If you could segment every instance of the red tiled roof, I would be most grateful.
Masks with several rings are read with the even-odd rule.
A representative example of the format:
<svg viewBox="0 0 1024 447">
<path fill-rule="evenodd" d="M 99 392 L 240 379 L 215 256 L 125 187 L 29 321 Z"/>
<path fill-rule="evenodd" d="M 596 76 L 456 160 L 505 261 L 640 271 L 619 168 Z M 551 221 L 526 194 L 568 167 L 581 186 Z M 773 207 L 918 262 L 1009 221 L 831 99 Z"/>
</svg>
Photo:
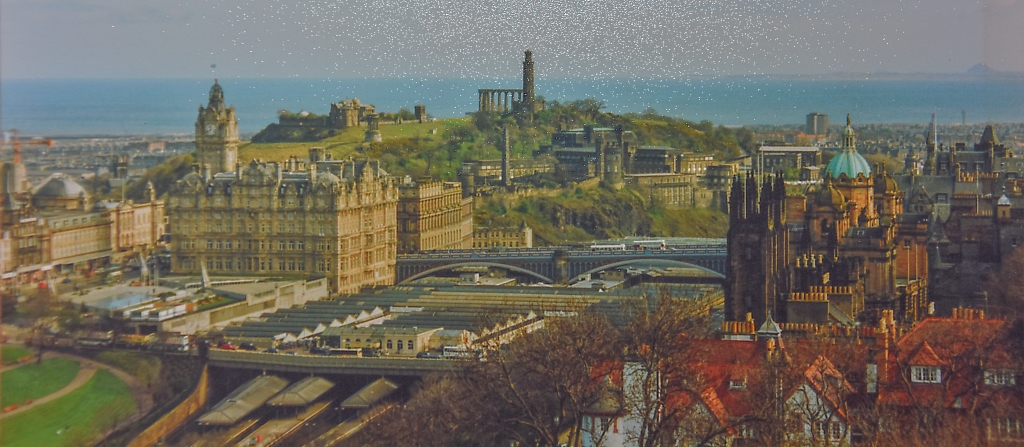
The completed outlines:
<svg viewBox="0 0 1024 447">
<path fill-rule="evenodd" d="M 907 362 L 908 365 L 913 366 L 919 366 L 940 367 L 944 365 L 944 363 L 936 354 L 926 340 L 917 350 L 917 351 Z"/>
<path fill-rule="evenodd" d="M 971 408 L 981 404 L 993 394 L 988 392 L 979 392 L 978 384 L 983 380 L 982 364 L 1013 364 L 999 343 L 1006 324 L 1004 320 L 929 318 L 916 326 L 897 341 L 895 353 L 890 352 L 888 383 L 879 387 L 878 402 L 883 405 L 909 406 L 914 405 L 951 408 Z M 914 383 L 910 375 L 912 366 L 940 367 L 942 372 L 940 384 Z"/>
</svg>

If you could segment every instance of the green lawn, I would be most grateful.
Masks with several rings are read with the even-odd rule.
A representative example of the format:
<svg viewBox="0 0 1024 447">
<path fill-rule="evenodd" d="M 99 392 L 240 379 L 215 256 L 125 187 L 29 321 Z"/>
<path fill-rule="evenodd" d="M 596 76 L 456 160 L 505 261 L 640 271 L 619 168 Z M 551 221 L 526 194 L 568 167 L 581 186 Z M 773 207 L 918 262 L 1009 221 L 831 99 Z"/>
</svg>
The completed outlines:
<svg viewBox="0 0 1024 447">
<path fill-rule="evenodd" d="M 364 142 L 366 127 L 345 129 L 337 135 L 318 142 L 278 143 L 241 143 L 238 149 L 239 153 L 238 160 L 246 164 L 254 158 L 269 161 L 283 161 L 294 155 L 300 158 L 307 158 L 309 147 L 322 147 L 336 159 L 344 159 L 351 155 L 356 154 L 355 149 Z M 448 118 L 426 123 L 410 122 L 402 124 L 391 124 L 381 125 L 379 129 L 384 140 L 399 138 L 408 138 L 419 137 L 437 141 L 443 138 L 445 129 L 449 127 L 461 125 L 467 122 L 467 118 Z M 437 134 L 429 134 L 432 129 L 437 129 Z"/>
<path fill-rule="evenodd" d="M 12 370 L 7 371 L 2 374 L 2 398 L 0 398 L 0 407 L 22 403 L 29 399 L 35 399 L 45 396 L 61 389 L 73 380 L 79 370 L 79 364 L 71 360 L 61 358 L 45 359 L 41 364 L 31 363 Z"/>
<path fill-rule="evenodd" d="M 66 396 L 35 408 L 24 413 L 1 420 L 2 430 L 0 437 L 0 445 L 7 447 L 35 447 L 52 446 L 56 447 L 90 445 L 92 440 L 102 432 L 132 414 L 137 407 L 130 390 L 125 383 L 106 370 L 99 370 L 89 382 Z"/>
<path fill-rule="evenodd" d="M 2 361 L 4 365 L 10 365 L 15 363 L 19 359 L 26 356 L 32 355 L 32 352 L 22 347 L 14 346 L 3 346 L 1 351 L 2 353 Z"/>
</svg>

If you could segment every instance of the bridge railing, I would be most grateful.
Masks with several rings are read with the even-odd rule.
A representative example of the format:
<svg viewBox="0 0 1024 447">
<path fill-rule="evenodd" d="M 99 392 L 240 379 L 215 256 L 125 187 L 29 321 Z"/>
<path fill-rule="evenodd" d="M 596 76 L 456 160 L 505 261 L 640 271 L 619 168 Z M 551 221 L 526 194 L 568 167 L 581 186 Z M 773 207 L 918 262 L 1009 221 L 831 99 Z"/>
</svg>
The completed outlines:
<svg viewBox="0 0 1024 447">
<path fill-rule="evenodd" d="M 399 258 L 410 260 L 419 259 L 467 259 L 475 257 L 487 257 L 506 258 L 527 256 L 532 257 L 549 256 L 553 254 L 555 250 L 551 248 L 510 248 L 496 251 L 484 249 L 466 250 L 448 250 L 420 253 L 399 255 Z M 661 249 L 626 249 L 622 250 L 606 249 L 568 248 L 569 255 L 606 254 L 618 254 L 635 255 L 647 253 L 668 254 L 692 254 L 696 255 L 709 254 L 726 254 L 726 245 L 698 245 L 694 246 L 672 246 Z"/>
<path fill-rule="evenodd" d="M 419 374 L 431 371 L 445 371 L 459 368 L 462 362 L 450 359 L 432 359 L 404 357 L 339 357 L 301 354 L 291 355 L 280 353 L 267 353 L 250 351 L 210 349 L 208 355 L 209 362 L 222 366 L 257 369 L 283 369 L 292 371 L 311 370 L 346 370 L 356 372 L 363 370 L 370 371 L 406 371 L 411 374 Z"/>
</svg>

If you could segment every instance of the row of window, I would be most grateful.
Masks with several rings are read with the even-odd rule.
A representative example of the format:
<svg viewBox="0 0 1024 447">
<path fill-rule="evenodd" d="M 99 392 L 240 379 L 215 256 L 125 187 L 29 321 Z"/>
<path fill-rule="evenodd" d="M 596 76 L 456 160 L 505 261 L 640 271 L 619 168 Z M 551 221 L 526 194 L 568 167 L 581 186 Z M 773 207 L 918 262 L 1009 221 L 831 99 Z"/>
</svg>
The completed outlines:
<svg viewBox="0 0 1024 447">
<path fill-rule="evenodd" d="M 498 247 L 504 247 L 517 248 L 521 246 L 519 241 L 510 242 L 512 241 L 502 241 L 500 242 L 494 241 L 490 242 L 474 242 L 473 247 L 475 248 Z"/>
<path fill-rule="evenodd" d="M 393 350 L 397 345 L 397 350 L 401 351 L 402 349 L 413 350 L 415 345 L 413 340 L 408 340 L 403 342 L 403 340 L 396 340 L 393 344 L 393 340 L 387 338 L 385 345 L 387 350 Z M 347 338 L 343 340 L 346 347 L 350 346 L 352 343 L 351 339 Z M 358 338 L 354 340 L 355 344 L 362 346 L 363 340 Z M 366 342 L 369 345 L 373 345 L 372 339 L 367 339 Z"/>
<path fill-rule="evenodd" d="M 993 440 L 998 440 L 1019 441 L 1024 440 L 1024 424 L 1020 420 L 1008 418 L 1000 418 L 996 419 L 988 419 L 988 439 Z"/>
<path fill-rule="evenodd" d="M 928 366 L 911 366 L 911 381 L 915 383 L 942 383 L 942 372 L 940 367 Z M 984 373 L 984 384 L 992 386 L 1011 386 L 1017 384 L 1014 370 L 986 370 Z"/>
<path fill-rule="evenodd" d="M 265 241 L 261 240 L 257 241 L 251 240 L 244 241 L 222 240 L 206 240 L 206 248 L 209 250 L 230 250 L 234 249 L 261 250 L 265 250 L 272 249 L 273 245 L 272 241 Z M 277 245 L 277 251 L 304 251 L 306 248 L 306 242 L 301 240 L 280 240 Z M 315 249 L 319 252 L 330 252 L 332 247 L 331 242 L 318 242 Z M 185 240 L 180 242 L 180 248 L 185 249 L 195 249 L 195 240 Z M 342 242 L 339 246 L 342 250 L 346 247 Z"/>
<path fill-rule="evenodd" d="M 257 258 L 210 258 L 205 261 L 206 269 L 212 271 L 234 270 L 243 271 L 306 271 L 306 259 L 293 259 L 281 260 Z M 332 272 L 333 261 L 329 259 L 318 259 L 314 261 L 314 267 L 317 272 Z M 178 259 L 178 264 L 181 269 L 190 270 L 197 268 L 196 259 L 189 257 L 182 257 Z M 343 258 L 340 262 L 340 269 L 344 271 L 349 263 Z"/>
<path fill-rule="evenodd" d="M 208 214 L 204 212 L 190 212 L 188 211 L 177 213 L 178 217 L 186 219 L 197 219 L 205 215 L 209 218 L 215 220 L 225 219 L 232 220 L 232 216 L 236 216 L 238 221 L 269 220 L 274 216 L 274 212 L 263 212 L 251 213 L 243 210 L 236 213 L 228 212 L 213 212 Z M 311 220 L 322 221 L 328 221 L 336 217 L 333 213 L 313 213 L 281 212 L 278 216 L 278 220 L 303 220 L 305 216 L 309 216 Z"/>
<path fill-rule="evenodd" d="M 207 270 L 230 270 L 271 271 L 275 271 L 275 259 L 266 260 L 257 258 L 243 258 L 236 261 L 231 258 L 215 258 L 206 260 L 206 266 Z M 304 259 L 294 260 L 296 259 L 276 261 L 276 266 L 278 271 L 304 271 L 307 267 Z M 191 268 L 184 265 L 184 258 L 180 262 L 183 268 Z"/>
<path fill-rule="evenodd" d="M 58 228 L 71 226 L 93 222 L 97 222 L 98 216 L 93 214 L 92 216 L 86 217 L 69 219 L 65 219 L 62 221 L 54 221 L 54 228 Z"/>
</svg>

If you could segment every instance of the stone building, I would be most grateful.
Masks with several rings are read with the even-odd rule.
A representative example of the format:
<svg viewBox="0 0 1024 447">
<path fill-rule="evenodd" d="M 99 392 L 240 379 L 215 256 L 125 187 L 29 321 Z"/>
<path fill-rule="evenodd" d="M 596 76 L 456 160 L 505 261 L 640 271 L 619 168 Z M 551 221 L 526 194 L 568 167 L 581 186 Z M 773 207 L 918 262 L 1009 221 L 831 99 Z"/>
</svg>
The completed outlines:
<svg viewBox="0 0 1024 447">
<path fill-rule="evenodd" d="M 423 250 L 467 249 L 472 247 L 473 228 L 472 213 L 473 198 L 463 196 L 462 185 L 457 182 L 434 181 L 429 178 L 424 178 L 417 182 L 408 178 L 398 186 L 399 194 L 397 221 L 398 229 L 398 253 L 412 253 Z"/>
<path fill-rule="evenodd" d="M 558 162 L 555 173 L 562 182 L 575 182 L 597 177 L 610 180 L 620 177 L 624 168 L 622 164 L 630 146 L 636 144 L 637 138 L 633 132 L 624 130 L 619 126 L 615 128 L 601 128 L 591 125 L 553 133 L 551 151 Z M 618 164 L 608 162 L 609 157 L 618 160 Z"/>
<path fill-rule="evenodd" d="M 551 174 L 555 172 L 557 162 L 550 156 L 543 155 L 535 158 L 525 158 L 509 159 L 506 166 L 501 159 L 466 160 L 459 169 L 459 179 L 463 186 L 463 191 L 468 195 L 474 195 L 476 187 L 487 185 L 496 185 L 503 184 L 504 169 L 507 165 L 508 176 L 514 179 L 523 179 L 542 174 Z"/>
<path fill-rule="evenodd" d="M 328 117 L 328 126 L 340 129 L 351 127 L 359 127 L 367 116 L 375 113 L 375 108 L 373 105 L 360 103 L 359 98 L 355 98 L 350 101 L 342 101 L 338 103 L 332 103 Z"/>
<path fill-rule="evenodd" d="M 697 182 L 697 176 L 693 174 L 671 173 L 653 173 L 649 174 L 628 174 L 624 176 L 625 185 L 631 189 L 638 191 L 652 203 L 656 203 L 667 208 L 690 208 L 695 206 L 695 192 L 699 190 L 706 193 L 707 198 L 711 196 L 710 192 L 700 188 Z M 711 199 L 707 199 L 708 205 Z"/>
<path fill-rule="evenodd" d="M 0 270 L 10 278 L 20 276 L 36 279 L 49 271 L 65 272 L 70 270 L 87 271 L 112 262 L 116 263 L 138 254 L 147 255 L 157 246 L 164 233 L 164 204 L 156 199 L 152 185 L 147 185 L 148 201 L 144 203 L 103 201 L 95 202 L 81 186 L 66 176 L 55 174 L 19 199 L 12 194 L 4 194 L 0 211 Z"/>
<path fill-rule="evenodd" d="M 518 228 L 500 228 L 496 227 L 484 228 L 479 228 L 474 231 L 473 240 L 473 248 L 533 248 L 533 231 L 524 220 Z"/>
<path fill-rule="evenodd" d="M 206 108 L 200 106 L 195 128 L 195 135 L 197 162 L 201 165 L 209 165 L 212 174 L 230 171 L 234 169 L 237 159 L 237 148 L 239 140 L 237 119 L 234 108 L 225 106 L 223 90 L 216 81 L 209 91 L 209 101 Z"/>
<path fill-rule="evenodd" d="M 821 151 L 819 147 L 813 146 L 806 146 L 802 147 L 794 146 L 761 146 L 758 152 L 757 169 L 763 172 L 778 172 L 783 171 L 798 170 L 802 168 L 818 168 L 821 164 Z"/>
<path fill-rule="evenodd" d="M 398 189 L 395 180 L 380 168 L 376 161 L 321 161 L 316 149 L 311 149 L 309 165 L 291 161 L 287 170 L 280 164 L 254 160 L 232 172 L 213 174 L 208 167 L 196 167 L 172 188 L 169 196 L 168 215 L 170 220 L 172 272 L 198 274 L 203 266 L 212 275 L 262 275 L 327 277 L 329 289 L 336 292 L 354 292 L 364 286 L 393 284 L 395 275 Z"/>
<path fill-rule="evenodd" d="M 883 311 L 891 311 L 903 322 L 913 322 L 925 318 L 927 311 L 927 271 L 922 266 L 928 265 L 929 214 L 903 212 L 904 193 L 899 190 L 897 181 L 880 167 L 873 173 L 867 161 L 857 153 L 855 134 L 849 121 L 843 135 L 843 149 L 826 167 L 824 184 L 811 186 L 801 195 L 787 195 L 781 176 L 764 180 L 762 186 L 754 175 L 734 181 L 730 198 L 730 215 L 728 269 L 726 288 L 726 320 L 742 321 L 748 311 L 759 325 L 771 317 L 786 323 L 836 323 L 851 325 L 858 319 L 870 320 Z"/>
</svg>

